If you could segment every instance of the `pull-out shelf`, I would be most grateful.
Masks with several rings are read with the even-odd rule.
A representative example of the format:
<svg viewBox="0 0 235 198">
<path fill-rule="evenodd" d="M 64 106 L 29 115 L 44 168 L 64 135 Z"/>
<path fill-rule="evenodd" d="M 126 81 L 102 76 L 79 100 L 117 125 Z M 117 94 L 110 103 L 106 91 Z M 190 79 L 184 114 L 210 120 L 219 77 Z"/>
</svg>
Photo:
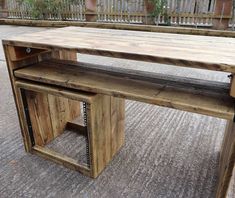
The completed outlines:
<svg viewBox="0 0 235 198">
<path fill-rule="evenodd" d="M 145 72 L 139 72 L 126 69 L 120 69 L 103 66 L 67 61 L 49 60 L 13 71 L 16 77 L 47 84 L 51 84 L 59 86 L 91 92 L 114 96 L 148 103 L 187 111 L 221 118 L 229 120 L 233 120 L 235 111 L 233 98 L 229 96 L 229 84 L 195 79 L 171 76 L 165 76 L 158 74 L 153 74 Z"/>
</svg>

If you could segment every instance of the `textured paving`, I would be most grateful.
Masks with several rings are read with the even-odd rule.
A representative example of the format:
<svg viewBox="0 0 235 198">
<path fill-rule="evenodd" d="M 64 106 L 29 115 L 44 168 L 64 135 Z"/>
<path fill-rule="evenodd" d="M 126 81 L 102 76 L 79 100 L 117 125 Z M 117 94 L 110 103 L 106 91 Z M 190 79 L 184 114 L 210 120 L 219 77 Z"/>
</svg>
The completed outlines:
<svg viewBox="0 0 235 198">
<path fill-rule="evenodd" d="M 145 104 L 136 102 L 126 101 L 126 141 L 124 147 L 100 176 L 95 180 L 85 177 L 78 173 L 33 155 L 25 153 L 23 146 L 18 122 L 16 112 L 3 55 L 0 49 L 0 153 L 0 198 L 17 197 L 92 197 L 118 197 L 130 197 L 185 198 L 209 198 L 213 197 L 217 179 L 218 155 L 220 148 L 225 124 L 224 120 L 214 118 Z M 158 72 L 223 81 L 228 81 L 226 74 L 166 66 L 163 67 L 155 64 L 137 62 L 115 59 L 101 58 L 82 55 L 78 57 L 83 61 L 106 63 L 109 65 L 126 67 L 137 69 L 143 69 L 154 72 Z M 12 35 L 43 30 L 43 28 L 37 28 L 6 26 L 0 26 L 0 39 L 5 38 Z M 63 144 L 66 145 L 74 136 L 65 134 Z M 230 189 L 230 198 L 234 197 L 234 188 Z"/>
</svg>

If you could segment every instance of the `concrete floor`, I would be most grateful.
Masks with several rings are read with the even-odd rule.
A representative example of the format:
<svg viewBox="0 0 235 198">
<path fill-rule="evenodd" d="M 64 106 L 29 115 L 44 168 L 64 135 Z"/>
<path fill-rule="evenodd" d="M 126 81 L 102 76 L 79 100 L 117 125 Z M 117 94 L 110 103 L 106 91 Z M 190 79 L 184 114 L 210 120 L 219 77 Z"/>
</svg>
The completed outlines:
<svg viewBox="0 0 235 198">
<path fill-rule="evenodd" d="M 126 144 L 119 156 L 115 158 L 104 174 L 95 181 L 83 177 L 79 174 L 47 161 L 35 156 L 30 155 L 24 152 L 17 119 L 15 106 L 13 100 L 6 69 L 5 60 L 2 47 L 0 47 L 0 78 L 1 82 L 0 95 L 0 181 L 0 198 L 11 197 L 117 197 L 203 197 L 212 197 L 216 183 L 216 163 L 219 157 L 214 153 L 218 153 L 221 143 L 225 121 L 204 116 L 143 104 L 128 101 L 126 107 L 127 118 L 126 129 Z M 132 180 L 126 177 L 126 170 L 130 165 L 122 161 L 122 157 L 126 155 L 127 159 L 131 161 L 134 166 L 139 167 L 142 162 L 143 158 L 134 158 L 140 155 L 140 145 L 146 143 L 146 151 L 157 149 L 157 139 L 152 148 L 142 139 L 148 139 L 149 135 L 141 137 L 141 133 L 140 129 L 151 132 L 156 130 L 152 138 L 158 137 L 162 120 L 162 126 L 168 130 L 167 142 L 159 142 L 164 146 L 166 143 L 166 148 L 172 149 L 174 144 L 175 132 L 179 134 L 185 132 L 186 136 L 191 140 L 193 144 L 198 140 L 197 145 L 188 145 L 190 147 L 194 148 L 193 153 L 202 152 L 208 156 L 208 158 L 192 158 L 191 163 L 201 164 L 201 167 L 196 165 L 188 169 L 187 177 L 188 180 L 192 179 L 192 183 L 185 184 L 185 178 L 179 179 L 176 175 L 180 176 L 180 166 L 176 165 L 176 169 L 170 174 L 162 175 L 162 172 L 167 172 L 166 166 L 173 163 L 171 154 L 164 150 L 164 154 L 152 153 L 154 159 L 160 156 L 160 161 L 164 162 L 162 169 L 159 161 L 154 168 L 158 174 L 149 176 L 149 170 L 136 168 L 134 172 Z M 79 60 L 83 61 L 100 63 L 120 67 L 125 67 L 129 68 L 191 77 L 228 82 L 227 74 L 221 72 L 203 71 L 205 70 L 183 68 L 140 62 L 84 55 L 79 55 Z M 45 28 L 40 28 L 9 26 L 1 25 L 0 28 L 0 40 L 11 36 L 44 30 Z M 146 115 L 151 121 L 151 116 L 157 116 L 161 115 L 161 120 L 155 123 L 154 129 L 146 129 L 143 127 L 153 125 L 146 120 L 141 126 L 139 122 L 144 119 L 139 115 Z M 122 174 L 117 182 L 110 183 L 107 178 L 120 177 L 115 174 L 119 168 Z M 206 147 L 207 143 L 205 139 L 209 140 L 214 137 L 213 144 L 210 142 L 211 147 L 206 150 L 200 149 L 202 144 Z M 144 182 L 151 183 L 157 179 L 157 182 L 150 188 L 141 186 Z M 205 166 L 208 169 L 203 176 L 201 169 Z M 139 140 L 133 141 L 134 146 L 132 143 L 133 135 L 138 136 Z M 181 159 L 185 157 L 188 151 L 181 152 Z M 230 198 L 234 197 L 234 187 L 230 192 Z M 137 180 L 142 177 L 142 181 L 137 185 Z M 187 133 L 187 126 L 193 134 Z M 151 156 L 148 163 L 145 160 L 145 165 L 151 162 Z M 203 133 L 197 134 L 199 128 Z M 201 185 L 206 181 L 208 186 Z M 132 106 L 137 111 L 130 110 Z M 163 124 L 169 122 L 169 127 Z M 130 145 L 134 147 L 128 151 Z M 184 163 L 189 163 L 186 158 Z M 212 167 L 207 165 L 212 162 Z M 174 129 L 172 135 L 170 129 Z M 181 117 L 185 117 L 182 122 Z M 168 145 L 170 141 L 173 145 Z M 171 135 L 173 139 L 169 139 Z M 57 176 L 61 176 L 59 180 Z M 170 183 L 174 180 L 174 184 Z M 134 149 L 135 152 L 131 154 Z"/>
</svg>

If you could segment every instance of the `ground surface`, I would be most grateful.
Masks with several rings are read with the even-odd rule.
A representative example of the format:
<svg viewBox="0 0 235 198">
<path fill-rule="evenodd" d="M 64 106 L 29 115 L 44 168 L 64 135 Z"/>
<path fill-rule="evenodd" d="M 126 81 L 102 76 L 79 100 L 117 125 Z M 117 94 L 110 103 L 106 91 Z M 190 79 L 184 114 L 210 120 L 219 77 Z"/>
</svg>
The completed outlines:
<svg viewBox="0 0 235 198">
<path fill-rule="evenodd" d="M 94 180 L 85 177 L 78 173 L 33 155 L 25 153 L 22 142 L 18 120 L 6 68 L 5 60 L 2 48 L 0 48 L 0 168 L 0 198 L 17 197 L 82 197 L 86 198 L 101 197 L 129 197 L 186 198 L 210 198 L 214 196 L 217 179 L 218 157 L 225 125 L 225 121 L 220 119 L 154 106 L 136 102 L 126 101 L 126 141 L 124 147 L 99 177 L 98 179 Z M 106 63 L 107 65 L 120 66 L 157 72 L 201 78 L 222 81 L 228 81 L 226 74 L 181 68 L 172 67 L 146 63 L 114 59 L 102 58 L 80 55 L 79 59 L 83 61 Z M 41 31 L 46 28 L 38 28 L 7 26 L 0 26 L 0 40 L 13 35 L 22 34 L 29 32 Z M 231 187 L 230 194 L 230 198 L 234 197 L 234 188 Z"/>
</svg>

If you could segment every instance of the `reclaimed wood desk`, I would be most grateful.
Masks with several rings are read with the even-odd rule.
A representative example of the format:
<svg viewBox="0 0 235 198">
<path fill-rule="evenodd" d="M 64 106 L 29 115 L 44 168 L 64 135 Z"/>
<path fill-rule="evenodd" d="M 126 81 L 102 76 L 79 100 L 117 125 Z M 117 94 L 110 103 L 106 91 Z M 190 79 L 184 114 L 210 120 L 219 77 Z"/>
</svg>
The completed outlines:
<svg viewBox="0 0 235 198">
<path fill-rule="evenodd" d="M 6 58 L 22 131 L 23 138 L 26 151 L 35 153 L 79 171 L 84 174 L 96 178 L 121 147 L 124 141 L 124 98 L 216 117 L 228 120 L 228 124 L 225 134 L 220 158 L 219 179 L 217 197 L 225 197 L 234 167 L 235 157 L 235 129 L 234 120 L 235 110 L 234 105 L 235 85 L 233 76 L 235 72 L 235 39 L 171 34 L 127 31 L 89 28 L 68 27 L 66 28 L 56 29 L 20 36 L 3 41 Z M 225 83 L 166 75 L 154 74 L 146 72 L 95 65 L 77 61 L 77 53 L 96 55 L 153 62 L 178 66 L 228 72 L 231 76 L 231 83 Z M 62 133 L 66 127 L 77 128 L 87 136 L 89 151 L 88 167 L 78 164 L 75 160 L 45 148 L 47 144 Z M 81 115 L 80 102 L 84 103 L 84 124 L 76 124 L 72 121 Z"/>
</svg>

